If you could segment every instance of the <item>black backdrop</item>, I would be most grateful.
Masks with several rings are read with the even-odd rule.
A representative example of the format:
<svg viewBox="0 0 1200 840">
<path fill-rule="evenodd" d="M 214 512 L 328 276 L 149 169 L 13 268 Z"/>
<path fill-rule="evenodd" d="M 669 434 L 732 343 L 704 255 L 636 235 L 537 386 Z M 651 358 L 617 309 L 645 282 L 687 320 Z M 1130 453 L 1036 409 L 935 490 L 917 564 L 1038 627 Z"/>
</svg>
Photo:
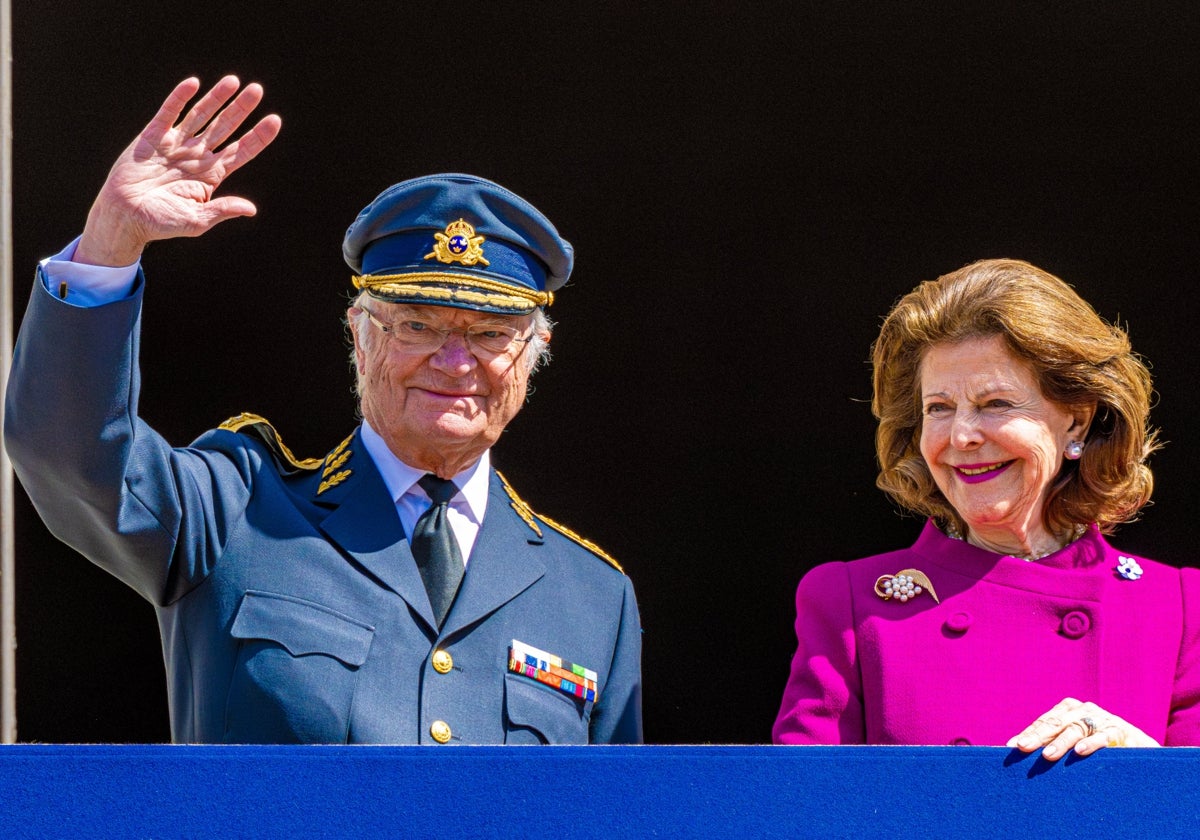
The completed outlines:
<svg viewBox="0 0 1200 840">
<path fill-rule="evenodd" d="M 201 239 L 156 244 L 146 253 L 143 416 L 179 445 L 242 409 L 269 416 L 299 457 L 322 455 L 355 425 L 341 317 L 349 287 L 339 239 L 358 210 L 389 183 L 434 171 L 467 171 L 497 180 L 533 201 L 577 247 L 577 273 L 556 304 L 555 362 L 534 378 L 535 394 L 495 450 L 495 461 L 532 505 L 595 540 L 622 561 L 637 586 L 643 614 L 646 736 L 652 743 L 766 742 L 791 655 L 792 594 L 798 577 L 816 561 L 850 558 L 908 544 L 920 527 L 875 491 L 867 354 L 882 314 L 909 287 L 983 256 L 1024 257 L 1066 278 L 1108 318 L 1127 322 L 1162 394 L 1154 416 L 1170 445 L 1156 457 L 1156 503 L 1115 542 L 1176 564 L 1192 563 L 1192 477 L 1200 466 L 1189 420 L 1200 407 L 1194 381 L 1197 157 L 1193 118 L 1200 79 L 1200 14 L 1194 4 L 1001 3 L 557 4 L 513 7 L 388 3 L 172 3 L 15 0 L 13 9 L 16 311 L 23 311 L 33 264 L 76 236 L 109 164 L 179 78 L 196 73 L 207 85 L 227 71 L 263 83 L 285 126 L 278 142 L 227 186 L 259 204 L 258 218 L 228 222 Z M 18 494 L 18 730 L 22 741 L 156 741 L 168 738 L 161 659 L 152 608 L 52 539 Z"/>
</svg>

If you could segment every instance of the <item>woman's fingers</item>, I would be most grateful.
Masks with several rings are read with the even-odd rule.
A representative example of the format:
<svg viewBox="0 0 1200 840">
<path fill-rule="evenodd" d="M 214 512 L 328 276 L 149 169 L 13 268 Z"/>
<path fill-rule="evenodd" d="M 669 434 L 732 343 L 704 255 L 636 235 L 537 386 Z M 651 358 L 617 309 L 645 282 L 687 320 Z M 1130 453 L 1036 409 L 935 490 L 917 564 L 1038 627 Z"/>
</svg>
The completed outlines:
<svg viewBox="0 0 1200 840">
<path fill-rule="evenodd" d="M 1066 698 L 1037 719 L 1024 730 L 1008 742 L 1007 746 L 1030 752 L 1044 746 L 1042 754 L 1047 760 L 1056 761 L 1072 749 L 1080 755 L 1088 755 L 1106 746 L 1134 746 L 1147 747 L 1158 746 L 1157 742 L 1135 726 L 1091 702 L 1081 702 L 1073 698 Z"/>
</svg>

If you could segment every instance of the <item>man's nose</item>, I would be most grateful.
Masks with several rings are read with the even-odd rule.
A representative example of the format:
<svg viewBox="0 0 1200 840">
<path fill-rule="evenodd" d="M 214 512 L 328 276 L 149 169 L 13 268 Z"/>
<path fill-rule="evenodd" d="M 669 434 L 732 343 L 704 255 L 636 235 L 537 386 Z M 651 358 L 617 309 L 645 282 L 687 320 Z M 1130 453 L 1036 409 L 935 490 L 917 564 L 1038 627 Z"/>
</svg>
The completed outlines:
<svg viewBox="0 0 1200 840">
<path fill-rule="evenodd" d="M 471 350 L 466 338 L 465 332 L 461 330 L 453 330 L 448 333 L 444 342 L 440 348 L 431 355 L 430 362 L 436 368 L 459 375 L 473 368 L 478 362 Z"/>
</svg>

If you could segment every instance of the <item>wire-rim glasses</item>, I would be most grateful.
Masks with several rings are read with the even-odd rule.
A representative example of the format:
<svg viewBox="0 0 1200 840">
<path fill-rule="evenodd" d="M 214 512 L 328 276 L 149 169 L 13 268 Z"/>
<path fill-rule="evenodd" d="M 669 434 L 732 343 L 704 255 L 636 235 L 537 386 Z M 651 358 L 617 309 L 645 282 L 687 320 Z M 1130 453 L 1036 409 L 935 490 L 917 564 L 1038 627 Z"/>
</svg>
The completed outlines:
<svg viewBox="0 0 1200 840">
<path fill-rule="evenodd" d="M 462 334 L 467 347 L 475 356 L 492 357 L 504 355 L 516 355 L 531 341 L 531 337 L 522 337 L 521 330 L 506 325 L 486 322 L 471 324 L 465 327 L 444 329 L 417 318 L 408 317 L 391 324 L 381 320 L 369 309 L 360 303 L 357 307 L 364 311 L 370 321 L 390 339 L 405 349 L 415 353 L 436 353 L 454 333 Z"/>
</svg>

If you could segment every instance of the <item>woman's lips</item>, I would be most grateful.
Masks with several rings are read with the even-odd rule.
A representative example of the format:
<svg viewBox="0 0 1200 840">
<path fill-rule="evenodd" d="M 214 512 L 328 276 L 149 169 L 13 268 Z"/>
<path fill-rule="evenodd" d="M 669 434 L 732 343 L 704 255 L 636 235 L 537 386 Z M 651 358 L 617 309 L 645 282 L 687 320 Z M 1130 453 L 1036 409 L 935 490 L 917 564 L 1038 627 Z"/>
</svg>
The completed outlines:
<svg viewBox="0 0 1200 840">
<path fill-rule="evenodd" d="M 994 478 L 1006 471 L 1015 461 L 996 462 L 985 464 L 974 464 L 953 466 L 953 468 L 958 476 L 964 483 L 973 484 L 985 482 Z"/>
</svg>

